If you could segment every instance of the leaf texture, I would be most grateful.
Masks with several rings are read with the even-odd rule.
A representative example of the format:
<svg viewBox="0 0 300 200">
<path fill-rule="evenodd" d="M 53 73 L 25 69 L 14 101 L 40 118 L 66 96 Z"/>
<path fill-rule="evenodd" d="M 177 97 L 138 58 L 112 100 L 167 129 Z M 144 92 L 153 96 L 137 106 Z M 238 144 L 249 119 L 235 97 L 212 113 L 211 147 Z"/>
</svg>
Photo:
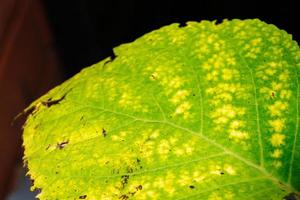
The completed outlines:
<svg viewBox="0 0 300 200">
<path fill-rule="evenodd" d="M 267 24 L 257 19 L 249 20 L 239 20 L 235 19 L 217 24 L 209 21 L 189 22 L 183 27 L 173 23 L 145 35 L 131 43 L 122 45 L 114 49 L 115 59 L 108 58 L 82 71 L 34 102 L 28 109 L 34 110 L 29 116 L 24 127 L 25 162 L 28 164 L 29 174 L 34 181 L 33 189 L 41 189 L 38 199 L 99 199 L 103 200 L 120 199 L 173 199 L 177 200 L 188 199 L 218 200 L 245 199 L 265 200 L 298 199 L 300 187 L 299 82 L 300 52 L 297 42 L 292 40 L 292 36 L 272 25 Z"/>
</svg>

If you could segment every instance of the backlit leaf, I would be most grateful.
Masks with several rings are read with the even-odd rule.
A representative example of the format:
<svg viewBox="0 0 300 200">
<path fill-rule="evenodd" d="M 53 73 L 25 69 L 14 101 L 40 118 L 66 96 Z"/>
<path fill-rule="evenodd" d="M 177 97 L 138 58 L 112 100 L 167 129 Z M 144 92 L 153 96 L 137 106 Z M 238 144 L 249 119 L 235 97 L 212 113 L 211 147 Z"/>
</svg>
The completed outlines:
<svg viewBox="0 0 300 200">
<path fill-rule="evenodd" d="M 297 43 L 284 31 L 256 19 L 254 20 L 226 20 L 219 25 L 209 21 L 189 22 L 183 27 L 173 24 L 147 34 L 131 43 L 122 45 L 114 49 L 115 59 L 108 58 L 82 71 L 33 103 L 27 110 L 33 110 L 27 120 L 24 130 L 25 160 L 28 164 L 29 174 L 34 181 L 33 189 L 41 189 L 39 199 L 99 199 L 103 200 L 118 199 L 161 199 L 242 200 L 247 199 L 264 200 L 299 199 L 300 181 L 299 86 L 300 49 Z"/>
</svg>

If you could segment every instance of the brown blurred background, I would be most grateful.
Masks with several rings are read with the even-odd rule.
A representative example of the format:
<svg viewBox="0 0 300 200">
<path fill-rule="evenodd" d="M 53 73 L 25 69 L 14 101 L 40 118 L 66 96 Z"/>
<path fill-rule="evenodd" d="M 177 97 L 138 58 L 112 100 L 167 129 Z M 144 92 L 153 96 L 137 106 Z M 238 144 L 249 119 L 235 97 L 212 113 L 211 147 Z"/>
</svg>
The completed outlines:
<svg viewBox="0 0 300 200">
<path fill-rule="evenodd" d="M 5 194 L 13 190 L 17 183 L 22 154 L 21 141 L 21 120 L 17 121 L 15 125 L 11 126 L 12 119 L 28 105 L 28 103 L 44 93 L 49 89 L 60 82 L 60 63 L 53 45 L 53 41 L 45 15 L 40 1 L 25 0 L 21 1 L 17 0 L 0 0 L 0 199 L 4 199 Z"/>
<path fill-rule="evenodd" d="M 27 199 L 33 199 L 34 194 L 25 197 L 20 188 L 28 193 L 29 184 L 24 177 L 24 171 L 22 167 L 21 128 L 23 121 L 19 120 L 11 127 L 12 119 L 26 107 L 30 102 L 77 72 L 84 67 L 92 64 L 112 54 L 112 48 L 122 43 L 129 42 L 149 31 L 174 22 L 183 23 L 190 20 L 197 21 L 204 19 L 210 20 L 228 18 L 259 18 L 269 23 L 273 23 L 292 34 L 298 42 L 299 36 L 298 24 L 299 16 L 295 0 L 276 1 L 252 0 L 239 1 L 217 0 L 187 0 L 183 1 L 167 0 L 154 0 L 150 1 L 132 0 L 75 0 L 71 1 L 63 0 L 0 0 L 0 200 L 12 192 L 8 200 Z"/>
</svg>

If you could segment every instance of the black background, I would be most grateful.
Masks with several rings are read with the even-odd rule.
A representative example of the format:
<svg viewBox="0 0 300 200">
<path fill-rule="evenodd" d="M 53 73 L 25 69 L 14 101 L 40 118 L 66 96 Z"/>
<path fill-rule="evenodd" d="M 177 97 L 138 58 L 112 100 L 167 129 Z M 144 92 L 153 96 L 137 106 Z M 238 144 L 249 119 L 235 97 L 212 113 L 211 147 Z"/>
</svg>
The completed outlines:
<svg viewBox="0 0 300 200">
<path fill-rule="evenodd" d="M 299 22 L 298 6 L 296 0 L 292 1 L 287 0 L 283 1 L 274 0 L 272 1 L 242 0 L 238 1 L 214 0 L 184 0 L 180 1 L 164 0 L 78 0 L 70 1 L 66 0 L 50 0 L 43 3 L 53 32 L 58 52 L 64 67 L 63 71 L 66 79 L 81 69 L 97 62 L 108 56 L 112 55 L 112 48 L 120 44 L 132 41 L 142 35 L 150 31 L 171 23 L 178 22 L 183 24 L 187 21 L 199 21 L 204 19 L 220 21 L 225 18 L 229 19 L 236 18 L 242 19 L 251 18 L 258 18 L 268 23 L 271 23 L 293 35 L 294 39 L 299 42 L 300 36 L 298 28 Z"/>
</svg>

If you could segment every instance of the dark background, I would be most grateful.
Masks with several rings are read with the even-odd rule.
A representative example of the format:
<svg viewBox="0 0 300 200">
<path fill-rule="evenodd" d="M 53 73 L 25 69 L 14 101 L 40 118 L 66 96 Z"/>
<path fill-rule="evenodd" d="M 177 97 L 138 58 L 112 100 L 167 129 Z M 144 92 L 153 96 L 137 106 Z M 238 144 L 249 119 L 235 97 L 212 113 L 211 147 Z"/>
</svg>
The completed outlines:
<svg viewBox="0 0 300 200">
<path fill-rule="evenodd" d="M 142 35 L 150 31 L 165 25 L 176 22 L 183 23 L 187 21 L 199 21 L 204 19 L 220 21 L 225 18 L 231 19 L 236 18 L 244 19 L 247 18 L 258 18 L 268 23 L 271 23 L 293 35 L 295 40 L 299 41 L 300 34 L 298 29 L 299 21 L 299 12 L 296 0 L 292 1 L 288 0 L 281 1 L 275 0 L 271 1 L 243 0 L 238 1 L 212 0 L 184 0 L 180 1 L 164 0 L 77 0 L 70 1 L 64 0 L 51 0 L 43 2 L 49 22 L 53 32 L 57 49 L 64 66 L 63 70 L 65 78 L 69 77 L 80 70 L 82 68 L 95 63 L 112 54 L 112 48 L 120 44 L 132 41 Z"/>
</svg>

